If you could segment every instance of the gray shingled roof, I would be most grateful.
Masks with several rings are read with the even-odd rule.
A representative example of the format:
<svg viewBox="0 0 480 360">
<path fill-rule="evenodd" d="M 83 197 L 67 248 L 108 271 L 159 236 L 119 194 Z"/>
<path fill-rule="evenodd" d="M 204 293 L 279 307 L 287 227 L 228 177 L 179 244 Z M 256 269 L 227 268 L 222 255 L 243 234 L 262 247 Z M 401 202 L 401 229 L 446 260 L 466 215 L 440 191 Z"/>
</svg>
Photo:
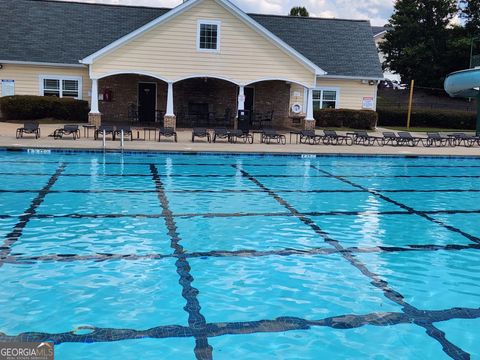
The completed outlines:
<svg viewBox="0 0 480 360">
<path fill-rule="evenodd" d="M 372 31 L 374 37 L 375 36 L 385 31 L 386 31 L 387 28 L 383 26 L 373 26 L 371 27 Z"/>
<path fill-rule="evenodd" d="M 170 9 L 50 1 L 32 0 L 0 0 L 0 13 L 2 17 L 0 24 L 0 60 L 77 64 L 79 60 L 91 54 L 168 11 Z M 372 35 L 372 31 L 368 21 L 341 20 L 252 14 L 251 17 L 331 75 L 370 77 L 383 77 Z"/>
</svg>

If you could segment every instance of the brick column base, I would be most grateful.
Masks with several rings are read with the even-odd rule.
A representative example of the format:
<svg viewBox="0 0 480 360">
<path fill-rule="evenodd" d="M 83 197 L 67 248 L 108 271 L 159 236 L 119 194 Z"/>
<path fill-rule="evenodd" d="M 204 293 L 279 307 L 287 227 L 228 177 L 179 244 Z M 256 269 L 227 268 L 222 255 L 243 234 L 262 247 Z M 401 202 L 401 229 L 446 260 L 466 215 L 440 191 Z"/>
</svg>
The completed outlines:
<svg viewBox="0 0 480 360">
<path fill-rule="evenodd" d="M 164 115 L 164 127 L 169 127 L 175 129 L 176 129 L 176 117 L 175 115 L 171 116 L 166 115 L 165 117 Z"/>
<path fill-rule="evenodd" d="M 88 116 L 88 120 L 89 124 L 94 125 L 97 127 L 99 127 L 101 124 L 101 117 L 102 117 L 101 113 L 89 113 Z"/>
<path fill-rule="evenodd" d="M 315 125 L 316 121 L 314 120 L 306 120 L 305 118 L 304 123 L 304 130 L 315 130 Z"/>
</svg>

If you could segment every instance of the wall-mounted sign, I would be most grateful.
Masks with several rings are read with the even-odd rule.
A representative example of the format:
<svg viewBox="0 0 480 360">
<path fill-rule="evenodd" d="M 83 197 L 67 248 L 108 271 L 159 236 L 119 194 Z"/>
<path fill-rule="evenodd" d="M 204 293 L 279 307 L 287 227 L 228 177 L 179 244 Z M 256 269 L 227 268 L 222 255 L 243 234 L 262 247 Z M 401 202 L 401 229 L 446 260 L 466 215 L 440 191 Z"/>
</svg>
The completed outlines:
<svg viewBox="0 0 480 360">
<path fill-rule="evenodd" d="M 362 109 L 369 109 L 373 110 L 374 108 L 374 98 L 372 97 L 363 97 L 362 104 Z"/>
<path fill-rule="evenodd" d="M 15 93 L 15 81 L 13 80 L 1 80 L 1 95 L 4 96 L 13 96 Z"/>
</svg>

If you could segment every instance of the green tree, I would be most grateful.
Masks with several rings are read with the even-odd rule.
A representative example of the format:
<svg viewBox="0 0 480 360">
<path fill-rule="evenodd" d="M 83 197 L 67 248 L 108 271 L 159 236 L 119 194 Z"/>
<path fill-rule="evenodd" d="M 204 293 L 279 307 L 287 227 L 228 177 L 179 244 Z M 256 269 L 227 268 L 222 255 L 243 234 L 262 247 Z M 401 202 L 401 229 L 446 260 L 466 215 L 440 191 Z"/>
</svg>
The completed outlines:
<svg viewBox="0 0 480 360">
<path fill-rule="evenodd" d="M 309 13 L 305 7 L 301 6 L 296 6 L 291 8 L 289 15 L 292 16 L 309 17 Z"/>
<path fill-rule="evenodd" d="M 443 80 L 451 66 L 447 59 L 452 59 L 448 54 L 449 48 L 456 40 L 451 38 L 452 33 L 449 23 L 458 12 L 456 0 L 397 0 L 394 7 L 394 12 L 387 25 L 388 30 L 385 36 L 385 41 L 380 45 L 380 49 L 384 54 L 386 59 L 384 67 L 394 71 L 399 74 L 404 82 L 414 78 L 417 85 L 431 87 L 442 87 Z"/>
<path fill-rule="evenodd" d="M 469 34 L 473 36 L 474 35 L 480 35 L 480 0 L 460 0 L 459 2 L 461 11 L 460 16 L 465 19 L 465 27 Z"/>
</svg>

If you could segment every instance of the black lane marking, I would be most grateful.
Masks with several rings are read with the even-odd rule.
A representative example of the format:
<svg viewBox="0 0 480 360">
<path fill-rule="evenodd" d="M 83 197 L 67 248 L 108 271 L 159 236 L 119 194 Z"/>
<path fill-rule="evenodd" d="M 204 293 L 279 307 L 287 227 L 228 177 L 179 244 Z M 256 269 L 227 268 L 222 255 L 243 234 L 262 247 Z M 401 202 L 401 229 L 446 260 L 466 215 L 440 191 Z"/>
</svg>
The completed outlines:
<svg viewBox="0 0 480 360">
<path fill-rule="evenodd" d="M 427 330 L 427 334 L 440 343 L 445 353 L 455 359 L 469 359 L 470 355 L 459 347 L 449 341 L 430 323 L 418 322 L 416 315 L 421 311 L 412 305 L 404 301 L 404 297 L 398 292 L 390 288 L 387 281 L 383 280 L 380 276 L 372 272 L 359 260 L 351 253 L 347 251 L 338 241 L 333 239 L 315 223 L 307 217 L 301 215 L 296 209 L 277 194 L 264 185 L 254 177 L 237 166 L 244 176 L 248 178 L 260 187 L 268 192 L 277 202 L 285 207 L 307 225 L 308 225 L 328 243 L 337 249 L 340 253 L 348 262 L 359 270 L 363 274 L 371 280 L 371 284 L 383 291 L 384 296 L 401 306 L 403 311 L 408 315 L 412 317 L 413 322 Z M 317 168 L 312 165 L 315 170 Z"/>
<path fill-rule="evenodd" d="M 420 216 L 453 232 L 455 232 L 465 237 L 471 241 L 480 244 L 480 238 L 467 233 L 460 229 L 447 224 L 439 220 L 429 216 L 427 212 L 418 211 L 411 207 L 397 201 L 387 196 L 382 194 L 376 190 L 369 189 L 361 185 L 355 183 L 349 180 L 337 175 L 332 174 L 313 165 L 311 165 L 312 168 L 324 174 L 362 190 L 367 192 L 383 200 L 393 204 L 405 210 Z"/>
<path fill-rule="evenodd" d="M 379 326 L 392 326 L 402 324 L 411 324 L 411 317 L 405 313 L 393 312 L 383 312 L 361 315 L 355 315 L 351 314 L 334 316 L 316 320 L 309 320 L 301 318 L 284 316 L 273 319 L 240 322 L 208 323 L 205 328 L 205 334 L 206 338 L 228 335 L 239 335 L 259 333 L 273 333 L 297 330 L 307 330 L 313 327 L 326 327 L 336 329 L 355 329 L 366 325 Z M 164 325 L 145 330 L 87 327 L 83 328 L 90 331 L 85 334 L 78 334 L 74 332 L 56 333 L 24 332 L 17 335 L 11 335 L 0 333 L 0 342 L 11 342 L 34 341 L 39 342 L 52 341 L 57 345 L 64 343 L 108 342 L 144 338 L 167 338 L 194 337 L 195 333 L 190 327 L 175 325 Z M 452 308 L 443 310 L 425 310 L 416 315 L 419 323 L 428 323 L 446 321 L 454 319 L 480 319 L 480 308 Z M 460 353 L 453 358 L 459 358 L 464 354 Z"/>
<path fill-rule="evenodd" d="M 158 198 L 162 208 L 165 222 L 171 241 L 171 247 L 177 257 L 176 266 L 178 275 L 180 276 L 179 282 L 182 287 L 182 295 L 186 301 L 186 305 L 184 309 L 189 315 L 188 322 L 191 329 L 195 336 L 196 345 L 194 351 L 197 359 L 212 359 L 212 346 L 208 344 L 208 339 L 205 335 L 206 323 L 205 317 L 200 312 L 201 307 L 197 297 L 199 290 L 192 286 L 193 277 L 190 273 L 190 266 L 182 246 L 180 243 L 181 239 L 179 235 L 175 220 L 169 207 L 169 202 L 164 190 L 163 184 L 157 169 L 155 165 L 151 163 L 150 167 L 151 175 L 156 187 Z"/>
<path fill-rule="evenodd" d="M 63 163 L 61 163 L 54 174 L 50 178 L 45 186 L 39 191 L 37 196 L 33 199 L 29 208 L 23 214 L 18 217 L 18 221 L 11 232 L 7 234 L 3 243 L 0 249 L 0 268 L 3 264 L 1 258 L 8 256 L 14 243 L 18 241 L 22 234 L 24 229 L 30 220 L 31 220 L 32 216 L 36 214 L 37 209 L 44 200 L 45 197 L 49 192 L 52 187 L 64 170 L 66 165 Z"/>
</svg>

